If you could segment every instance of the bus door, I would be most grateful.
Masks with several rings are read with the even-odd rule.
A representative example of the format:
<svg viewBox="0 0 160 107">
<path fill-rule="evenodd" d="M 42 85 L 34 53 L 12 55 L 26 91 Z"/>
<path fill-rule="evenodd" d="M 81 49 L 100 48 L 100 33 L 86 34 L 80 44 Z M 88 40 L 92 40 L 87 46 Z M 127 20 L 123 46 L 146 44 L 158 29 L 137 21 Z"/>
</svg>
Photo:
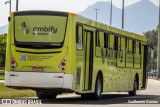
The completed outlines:
<svg viewBox="0 0 160 107">
<path fill-rule="evenodd" d="M 84 39 L 83 37 L 84 43 L 84 58 L 85 56 L 84 65 L 84 71 L 83 75 L 84 73 L 83 78 L 84 76 L 83 81 L 84 81 L 83 84 L 84 82 L 83 86 L 83 90 L 91 90 L 92 81 L 93 67 L 93 33 L 92 31 L 84 30 Z"/>
<path fill-rule="evenodd" d="M 83 29 L 83 25 L 77 25 L 76 30 L 77 28 L 76 33 L 77 38 L 76 36 L 77 52 L 77 66 L 76 81 L 76 85 L 79 85 L 77 86 L 78 88 L 80 84 L 82 86 L 83 91 L 87 90 L 91 90 L 92 81 L 93 65 L 93 31 L 85 30 Z"/>
</svg>

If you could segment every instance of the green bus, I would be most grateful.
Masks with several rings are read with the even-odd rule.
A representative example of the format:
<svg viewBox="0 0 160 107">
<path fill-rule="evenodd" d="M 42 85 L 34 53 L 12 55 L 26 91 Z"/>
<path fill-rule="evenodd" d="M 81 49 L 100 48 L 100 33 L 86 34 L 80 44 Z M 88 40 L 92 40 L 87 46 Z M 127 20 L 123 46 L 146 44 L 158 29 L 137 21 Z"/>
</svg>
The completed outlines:
<svg viewBox="0 0 160 107">
<path fill-rule="evenodd" d="M 36 91 L 38 99 L 54 99 L 58 94 L 74 92 L 84 98 L 92 98 L 97 99 L 101 98 L 102 93 L 111 92 L 127 92 L 132 96 L 136 95 L 136 90 L 142 90 L 146 89 L 147 83 L 147 72 L 146 68 L 147 64 L 147 55 L 148 47 L 146 44 L 146 37 L 135 33 L 129 32 L 95 21 L 83 17 L 69 12 L 45 11 L 19 11 L 10 13 L 9 22 L 9 28 L 7 41 L 6 56 L 5 81 L 6 86 L 8 87 L 20 89 L 31 89 Z"/>
</svg>

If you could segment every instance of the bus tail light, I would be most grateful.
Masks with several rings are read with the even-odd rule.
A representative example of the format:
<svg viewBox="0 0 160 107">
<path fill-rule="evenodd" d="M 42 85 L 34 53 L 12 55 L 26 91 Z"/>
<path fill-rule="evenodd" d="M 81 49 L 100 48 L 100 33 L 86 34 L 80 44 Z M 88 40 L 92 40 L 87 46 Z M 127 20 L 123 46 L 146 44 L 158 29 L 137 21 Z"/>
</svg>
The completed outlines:
<svg viewBox="0 0 160 107">
<path fill-rule="evenodd" d="M 17 64 L 13 56 L 11 54 L 11 70 L 14 70 L 16 68 Z"/>
<path fill-rule="evenodd" d="M 65 71 L 66 63 L 66 55 L 61 62 L 59 66 L 60 69 L 64 72 Z"/>
</svg>

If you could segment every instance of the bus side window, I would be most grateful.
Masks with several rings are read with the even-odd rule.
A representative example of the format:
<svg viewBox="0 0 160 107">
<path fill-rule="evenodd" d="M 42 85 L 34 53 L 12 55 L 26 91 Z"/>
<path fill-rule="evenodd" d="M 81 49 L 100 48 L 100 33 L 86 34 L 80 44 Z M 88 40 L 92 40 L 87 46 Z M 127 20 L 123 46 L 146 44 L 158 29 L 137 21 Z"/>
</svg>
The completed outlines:
<svg viewBox="0 0 160 107">
<path fill-rule="evenodd" d="M 129 39 L 125 38 L 125 51 L 128 52 L 128 40 Z"/>
<path fill-rule="evenodd" d="M 105 32 L 104 35 L 104 47 L 106 50 L 106 56 L 109 57 L 109 49 L 108 51 L 110 44 L 110 34 Z"/>
<path fill-rule="evenodd" d="M 100 38 L 99 31 L 96 31 L 96 47 L 100 47 Z"/>
<path fill-rule="evenodd" d="M 118 50 L 121 51 L 121 37 L 118 37 Z"/>
<path fill-rule="evenodd" d="M 104 48 L 104 32 L 99 31 L 101 32 L 99 32 L 100 42 L 100 47 L 103 48 Z"/>
<path fill-rule="evenodd" d="M 76 26 L 76 42 L 77 48 L 78 50 L 82 50 L 83 48 L 83 27 L 81 26 Z"/>
<path fill-rule="evenodd" d="M 115 45 L 114 42 L 114 36 L 115 35 L 111 34 L 109 40 L 110 41 L 109 44 L 109 49 L 112 49 L 113 50 Z"/>
<path fill-rule="evenodd" d="M 109 45 L 109 34 L 108 33 L 104 33 L 104 48 L 108 49 Z"/>
<path fill-rule="evenodd" d="M 136 54 L 139 55 L 139 42 L 134 43 L 136 44 Z"/>
<path fill-rule="evenodd" d="M 119 37 L 115 35 L 114 38 L 114 50 L 118 50 L 118 39 Z"/>
<path fill-rule="evenodd" d="M 136 41 L 134 39 L 132 42 L 132 53 L 136 54 Z"/>
<path fill-rule="evenodd" d="M 131 39 L 129 39 L 128 46 L 129 44 L 128 49 L 129 47 L 129 53 L 133 53 L 133 48 L 132 50 L 133 46 L 132 47 L 133 44 Z"/>
<path fill-rule="evenodd" d="M 141 55 L 141 42 L 139 42 L 139 55 Z"/>
</svg>

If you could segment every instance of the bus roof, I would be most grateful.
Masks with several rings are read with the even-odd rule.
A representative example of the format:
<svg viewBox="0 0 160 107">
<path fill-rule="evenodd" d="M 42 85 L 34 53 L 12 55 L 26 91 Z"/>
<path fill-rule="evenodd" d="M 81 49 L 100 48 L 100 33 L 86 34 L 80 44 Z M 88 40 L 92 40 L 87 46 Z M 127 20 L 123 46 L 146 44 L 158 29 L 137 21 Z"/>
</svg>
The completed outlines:
<svg viewBox="0 0 160 107">
<path fill-rule="evenodd" d="M 79 22 L 87 25 L 90 26 L 96 27 L 98 29 L 103 29 L 109 32 L 113 32 L 113 33 L 125 36 L 131 38 L 145 42 L 147 41 L 146 37 L 143 35 L 138 34 L 133 32 L 126 31 L 126 30 L 111 26 L 112 25 L 109 25 L 96 21 L 82 16 L 77 14 L 72 13 L 68 13 L 71 15 L 75 16 L 75 17 L 77 20 Z"/>
</svg>

